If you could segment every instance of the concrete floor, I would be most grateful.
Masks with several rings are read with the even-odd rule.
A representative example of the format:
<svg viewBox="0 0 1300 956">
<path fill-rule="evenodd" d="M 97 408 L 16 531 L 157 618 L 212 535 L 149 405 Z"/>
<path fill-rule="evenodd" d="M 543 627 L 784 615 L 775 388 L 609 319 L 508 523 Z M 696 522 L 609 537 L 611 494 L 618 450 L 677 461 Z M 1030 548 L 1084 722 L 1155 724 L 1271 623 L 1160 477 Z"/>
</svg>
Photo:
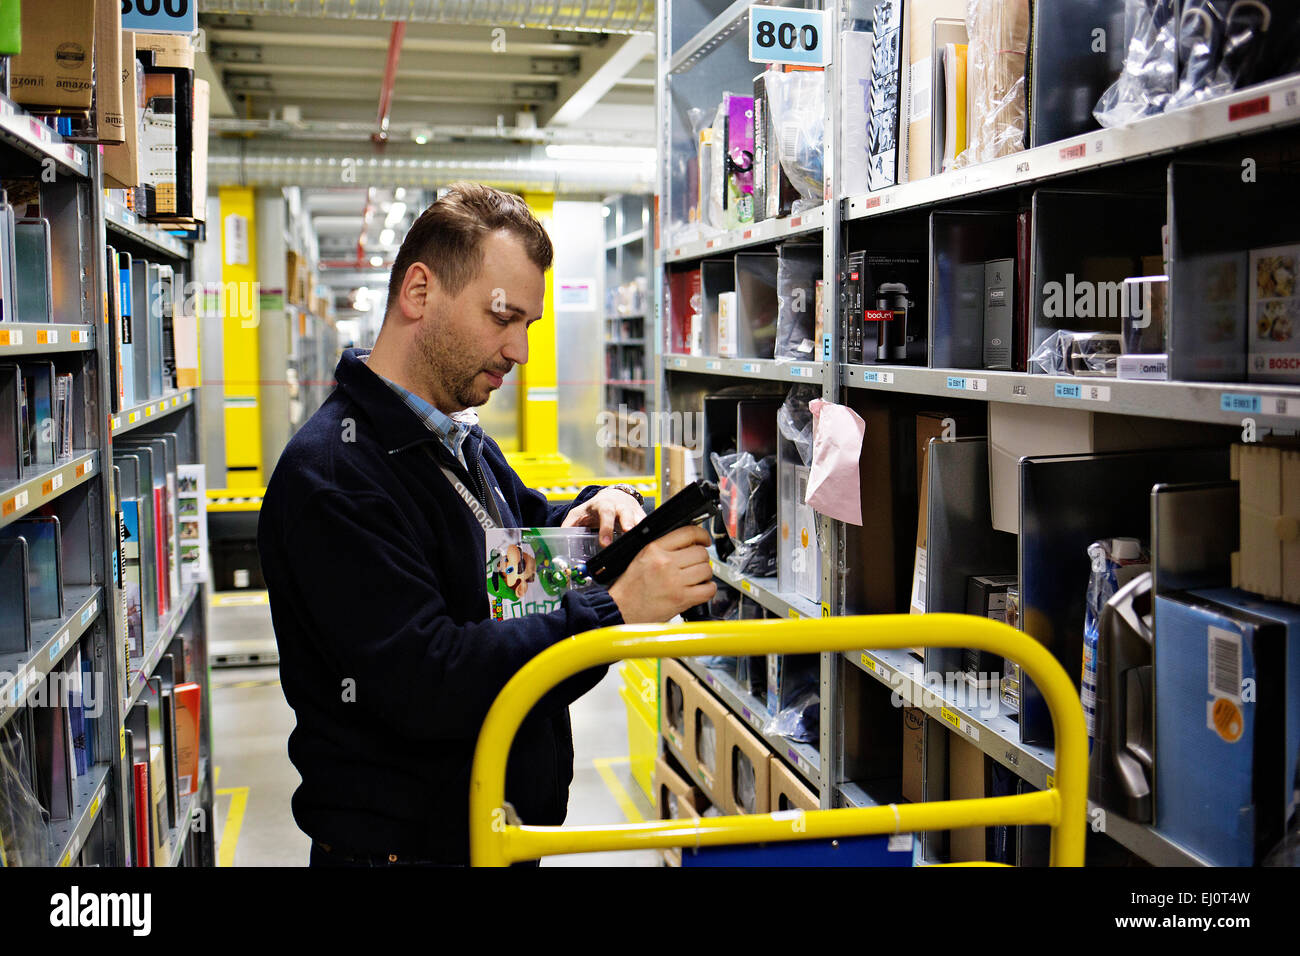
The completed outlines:
<svg viewBox="0 0 1300 956">
<path fill-rule="evenodd" d="M 287 757 L 287 738 L 296 721 L 281 692 L 277 667 L 239 667 L 212 670 L 213 744 L 217 774 L 216 819 L 219 866 L 301 866 L 307 863 L 310 841 L 294 824 L 289 800 L 300 779 Z M 632 780 L 627 762 L 626 709 L 620 695 L 617 668 L 612 668 L 604 680 L 571 708 L 575 742 L 575 774 L 569 798 L 568 824 L 623 822 L 630 815 L 650 814 L 648 803 Z M 661 863 L 657 851 L 637 851 L 547 858 L 542 866 L 653 866 Z"/>
</svg>

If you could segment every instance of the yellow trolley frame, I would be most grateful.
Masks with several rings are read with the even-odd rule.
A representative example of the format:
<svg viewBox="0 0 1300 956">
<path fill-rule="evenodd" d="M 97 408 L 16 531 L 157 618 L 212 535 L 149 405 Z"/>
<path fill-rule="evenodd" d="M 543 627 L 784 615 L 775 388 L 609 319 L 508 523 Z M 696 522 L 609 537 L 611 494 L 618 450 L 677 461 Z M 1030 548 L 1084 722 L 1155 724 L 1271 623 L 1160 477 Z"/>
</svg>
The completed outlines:
<svg viewBox="0 0 1300 956">
<path fill-rule="evenodd" d="M 498 866 L 558 854 L 821 839 L 1001 825 L 1046 825 L 1051 827 L 1051 866 L 1083 865 L 1087 803 L 1087 738 L 1081 701 L 1066 672 L 1041 643 L 1003 623 L 965 614 L 851 616 L 810 620 L 762 620 L 675 625 L 627 625 L 594 630 L 557 643 L 532 659 L 508 682 L 490 708 L 478 738 L 472 769 L 470 800 L 470 850 L 472 865 Z M 582 670 L 623 659 L 830 652 L 917 647 L 977 648 L 1017 662 L 1042 692 L 1056 731 L 1056 775 L 1046 790 L 1013 796 L 801 812 L 792 817 L 791 812 L 554 828 L 519 824 L 505 799 L 506 761 L 511 744 L 526 714 L 549 689 Z"/>
</svg>

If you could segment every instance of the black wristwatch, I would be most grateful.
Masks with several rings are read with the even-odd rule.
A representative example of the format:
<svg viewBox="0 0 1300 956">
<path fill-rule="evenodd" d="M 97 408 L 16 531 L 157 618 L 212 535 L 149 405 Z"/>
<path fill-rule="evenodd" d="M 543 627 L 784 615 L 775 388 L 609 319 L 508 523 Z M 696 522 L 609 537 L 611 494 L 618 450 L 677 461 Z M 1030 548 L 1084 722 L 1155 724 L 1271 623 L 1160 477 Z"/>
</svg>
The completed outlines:
<svg viewBox="0 0 1300 956">
<path fill-rule="evenodd" d="M 633 497 L 642 508 L 644 508 L 645 502 L 641 493 L 635 488 L 629 484 L 614 484 L 607 487 L 624 492 Z"/>
</svg>

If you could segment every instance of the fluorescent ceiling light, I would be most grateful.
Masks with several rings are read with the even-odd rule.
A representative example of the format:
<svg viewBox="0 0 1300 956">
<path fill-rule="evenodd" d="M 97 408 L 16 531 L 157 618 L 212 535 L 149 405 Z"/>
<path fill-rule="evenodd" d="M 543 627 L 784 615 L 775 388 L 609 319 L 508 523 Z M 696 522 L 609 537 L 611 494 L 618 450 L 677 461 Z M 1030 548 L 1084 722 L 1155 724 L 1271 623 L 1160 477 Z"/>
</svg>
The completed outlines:
<svg viewBox="0 0 1300 956">
<path fill-rule="evenodd" d="M 390 228 L 384 228 L 380 234 L 380 244 L 383 246 L 390 246 L 393 244 L 395 236 L 394 230 Z"/>
<path fill-rule="evenodd" d="M 395 201 L 402 201 L 405 197 L 406 191 L 403 187 L 398 187 L 394 190 L 393 197 Z"/>
<path fill-rule="evenodd" d="M 384 260 L 382 256 L 372 256 L 370 259 L 370 264 L 375 267 L 382 266 Z"/>
<path fill-rule="evenodd" d="M 657 151 L 652 147 L 638 147 L 606 146 L 579 144 L 550 144 L 545 147 L 547 158 L 561 160 L 639 163 L 653 162 Z"/>
</svg>

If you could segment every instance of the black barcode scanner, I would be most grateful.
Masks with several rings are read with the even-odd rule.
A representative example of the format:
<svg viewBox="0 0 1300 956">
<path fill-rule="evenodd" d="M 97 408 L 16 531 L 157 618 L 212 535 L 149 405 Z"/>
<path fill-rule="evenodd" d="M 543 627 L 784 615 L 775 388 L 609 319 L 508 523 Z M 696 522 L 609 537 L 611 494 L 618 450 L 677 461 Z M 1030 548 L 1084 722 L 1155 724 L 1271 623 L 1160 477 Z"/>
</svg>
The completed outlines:
<svg viewBox="0 0 1300 956">
<path fill-rule="evenodd" d="M 656 508 L 640 522 L 586 561 L 586 573 L 599 584 L 608 585 L 618 578 L 647 544 L 686 524 L 697 523 L 718 513 L 720 509 L 718 487 L 715 483 L 699 480 L 684 488 L 661 506 Z"/>
</svg>

